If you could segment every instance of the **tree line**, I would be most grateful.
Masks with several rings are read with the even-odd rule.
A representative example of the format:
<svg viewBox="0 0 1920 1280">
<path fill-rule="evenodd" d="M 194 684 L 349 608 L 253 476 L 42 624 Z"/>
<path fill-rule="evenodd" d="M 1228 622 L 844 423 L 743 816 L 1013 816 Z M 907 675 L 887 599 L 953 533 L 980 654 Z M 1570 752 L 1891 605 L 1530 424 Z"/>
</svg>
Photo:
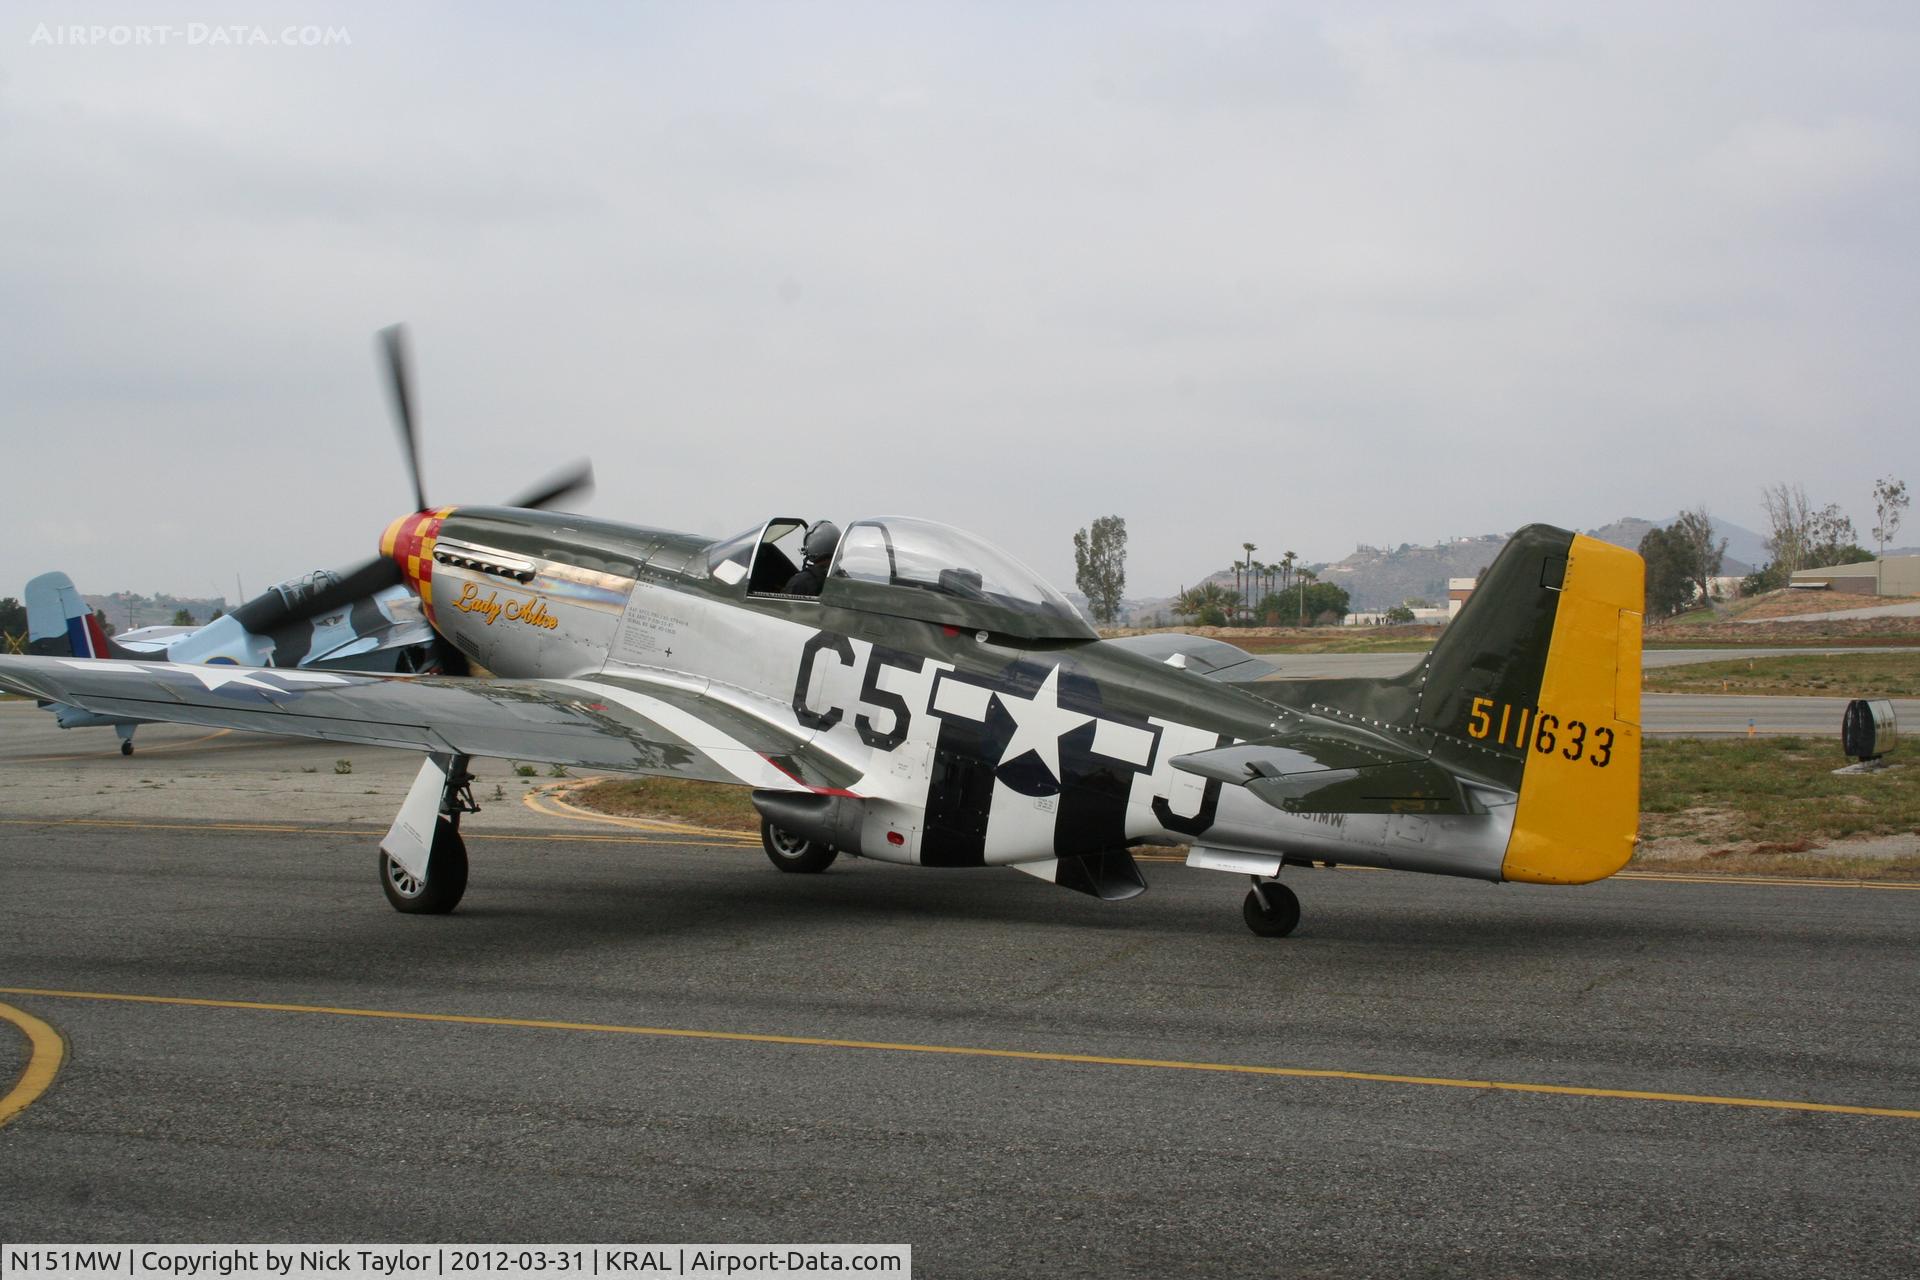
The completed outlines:
<svg viewBox="0 0 1920 1280">
<path fill-rule="evenodd" d="M 1290 550 L 1270 564 L 1253 558 L 1258 545 L 1243 541 L 1239 554 L 1225 572 L 1234 575 L 1234 588 L 1211 580 L 1181 591 L 1173 604 L 1173 613 L 1191 624 L 1220 626 L 1309 625 L 1340 621 L 1350 610 L 1349 593 L 1337 584 L 1325 583 Z M 1118 621 L 1125 586 L 1126 526 L 1123 516 L 1102 516 L 1074 534 L 1076 585 L 1087 600 L 1095 623 L 1108 627 Z"/>
<path fill-rule="evenodd" d="M 1835 502 L 1815 508 L 1801 484 L 1782 482 L 1762 490 L 1762 505 L 1766 516 L 1769 563 L 1742 579 L 1739 595 L 1753 595 L 1787 587 L 1795 571 L 1871 561 L 1876 555 L 1859 545 L 1853 522 Z M 1649 616 L 1666 618 L 1713 599 L 1713 580 L 1719 577 L 1728 542 L 1724 537 L 1715 539 L 1710 514 L 1704 505 L 1682 513 L 1671 525 L 1649 531 L 1637 548 L 1646 563 L 1646 609 Z M 1873 492 L 1876 521 L 1871 533 L 1881 555 L 1894 539 L 1910 503 L 1906 482 L 1887 476 L 1875 482 Z"/>
</svg>

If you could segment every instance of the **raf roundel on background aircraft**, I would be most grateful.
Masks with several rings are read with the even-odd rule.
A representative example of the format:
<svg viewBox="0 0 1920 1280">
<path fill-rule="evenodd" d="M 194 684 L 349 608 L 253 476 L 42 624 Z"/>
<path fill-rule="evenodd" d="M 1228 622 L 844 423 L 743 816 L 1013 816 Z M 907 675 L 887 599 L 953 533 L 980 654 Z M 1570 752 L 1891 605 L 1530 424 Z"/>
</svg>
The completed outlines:
<svg viewBox="0 0 1920 1280">
<path fill-rule="evenodd" d="M 586 483 L 577 473 L 509 507 L 429 506 L 421 494 L 402 335 L 385 333 L 395 402 L 419 501 L 385 531 L 378 557 L 305 606 L 320 611 L 402 581 L 437 633 L 491 677 L 376 676 L 317 670 L 23 657 L 0 657 L 0 686 L 103 714 L 415 749 L 427 758 L 378 855 L 383 891 L 399 911 L 448 912 L 464 893 L 468 869 L 459 821 L 474 809 L 467 763 L 482 755 L 749 786 L 770 859 L 784 871 L 821 872 L 841 853 L 913 866 L 1013 868 L 1102 899 L 1127 899 L 1146 887 L 1130 850 L 1143 844 L 1187 843 L 1189 865 L 1251 876 L 1243 916 L 1259 935 L 1289 934 L 1301 911 L 1281 869 L 1340 863 L 1485 879 L 1571 884 L 1606 878 L 1629 860 L 1638 821 L 1642 560 L 1627 550 L 1542 524 L 1515 533 L 1429 656 L 1401 677 L 1252 682 L 1272 668 L 1228 644 L 1177 635 L 1102 641 L 1062 596 L 1005 553 L 963 531 L 906 516 L 858 519 L 837 540 L 815 594 L 791 594 L 814 523 L 785 516 L 723 541 L 544 510 Z"/>
</svg>

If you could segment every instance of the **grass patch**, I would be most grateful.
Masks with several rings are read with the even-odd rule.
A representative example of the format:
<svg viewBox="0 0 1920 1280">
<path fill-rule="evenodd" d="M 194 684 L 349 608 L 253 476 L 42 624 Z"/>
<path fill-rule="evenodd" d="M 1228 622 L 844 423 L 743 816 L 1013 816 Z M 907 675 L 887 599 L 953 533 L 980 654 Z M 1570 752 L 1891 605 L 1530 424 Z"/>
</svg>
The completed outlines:
<svg viewBox="0 0 1920 1280">
<path fill-rule="evenodd" d="M 750 801 L 748 788 L 732 785 L 662 777 L 608 779 L 573 790 L 567 797 L 571 802 L 601 813 L 663 820 L 723 830 L 758 833 L 760 820 Z"/>
<path fill-rule="evenodd" d="M 1650 670 L 1645 673 L 1644 688 L 1650 692 L 1844 696 L 1849 697 L 1920 697 L 1920 653 L 1874 653 L 1741 658 Z"/>
<path fill-rule="evenodd" d="M 1677 857 L 1694 848 L 1702 858 L 1792 858 L 1834 841 L 1857 837 L 1920 833 L 1920 768 L 1909 766 L 1873 774 L 1835 776 L 1831 771 L 1847 763 L 1833 741 L 1783 737 L 1752 739 L 1654 739 L 1644 743 L 1641 835 L 1661 858 Z M 1903 865 L 1909 874 L 1920 870 L 1920 859 L 1870 859 L 1876 866 Z M 1808 860 L 1832 872 L 1831 858 Z"/>
</svg>

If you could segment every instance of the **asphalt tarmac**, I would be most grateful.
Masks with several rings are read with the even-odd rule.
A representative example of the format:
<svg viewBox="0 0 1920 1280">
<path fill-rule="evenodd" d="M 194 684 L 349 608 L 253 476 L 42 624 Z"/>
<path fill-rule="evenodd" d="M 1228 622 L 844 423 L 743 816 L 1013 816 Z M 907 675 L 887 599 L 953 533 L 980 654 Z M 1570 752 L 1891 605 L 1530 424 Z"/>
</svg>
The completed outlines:
<svg viewBox="0 0 1920 1280">
<path fill-rule="evenodd" d="M 910 1241 L 918 1275 L 1904 1275 L 1920 1270 L 1920 888 L 1619 878 L 1583 889 L 1495 886 L 1345 869 L 1298 873 L 1305 922 L 1291 940 L 1259 940 L 1240 924 L 1238 879 L 1151 862 L 1144 898 L 1105 905 L 1007 871 L 922 871 L 843 861 L 817 878 L 778 875 L 752 844 L 572 819 L 534 794 L 553 780 L 485 766 L 467 901 L 445 919 L 395 915 L 374 883 L 374 846 L 412 772 L 413 757 L 355 748 L 345 774 L 339 748 L 149 726 L 133 759 L 113 754 L 111 734 L 49 731 L 30 706 L 0 708 L 0 1003 L 55 1028 L 68 1049 L 48 1091 L 0 1128 L 0 1240 Z M 0 1083 L 30 1060 L 27 1038 L 0 1026 Z"/>
</svg>

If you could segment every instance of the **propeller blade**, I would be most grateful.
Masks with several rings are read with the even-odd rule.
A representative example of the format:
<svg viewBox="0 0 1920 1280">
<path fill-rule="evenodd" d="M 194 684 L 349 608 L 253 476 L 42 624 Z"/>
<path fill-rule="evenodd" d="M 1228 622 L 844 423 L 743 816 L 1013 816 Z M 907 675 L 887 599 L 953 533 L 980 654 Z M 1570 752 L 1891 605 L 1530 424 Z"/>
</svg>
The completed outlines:
<svg viewBox="0 0 1920 1280">
<path fill-rule="evenodd" d="M 309 619 L 344 608 L 384 588 L 401 583 L 405 579 L 400 566 L 390 558 L 377 557 L 338 575 L 334 584 L 289 603 L 278 590 L 271 590 L 233 611 L 233 615 L 247 630 L 260 634 L 268 633 L 291 623 Z"/>
<path fill-rule="evenodd" d="M 293 617 L 308 618 L 339 609 L 385 588 L 403 583 L 405 576 L 399 564 L 388 557 L 376 557 L 339 576 L 334 584 L 309 596 L 290 611 Z"/>
<path fill-rule="evenodd" d="M 577 494 L 590 493 L 595 483 L 591 462 L 581 459 L 551 475 L 537 487 L 513 498 L 503 505 L 521 508 L 546 508 L 555 506 L 564 500 Z"/>
<path fill-rule="evenodd" d="M 421 473 L 418 439 L 411 384 L 411 375 L 406 326 L 396 324 L 379 331 L 389 378 L 389 388 L 397 425 L 415 496 L 415 511 L 425 510 L 427 505 Z"/>
</svg>

